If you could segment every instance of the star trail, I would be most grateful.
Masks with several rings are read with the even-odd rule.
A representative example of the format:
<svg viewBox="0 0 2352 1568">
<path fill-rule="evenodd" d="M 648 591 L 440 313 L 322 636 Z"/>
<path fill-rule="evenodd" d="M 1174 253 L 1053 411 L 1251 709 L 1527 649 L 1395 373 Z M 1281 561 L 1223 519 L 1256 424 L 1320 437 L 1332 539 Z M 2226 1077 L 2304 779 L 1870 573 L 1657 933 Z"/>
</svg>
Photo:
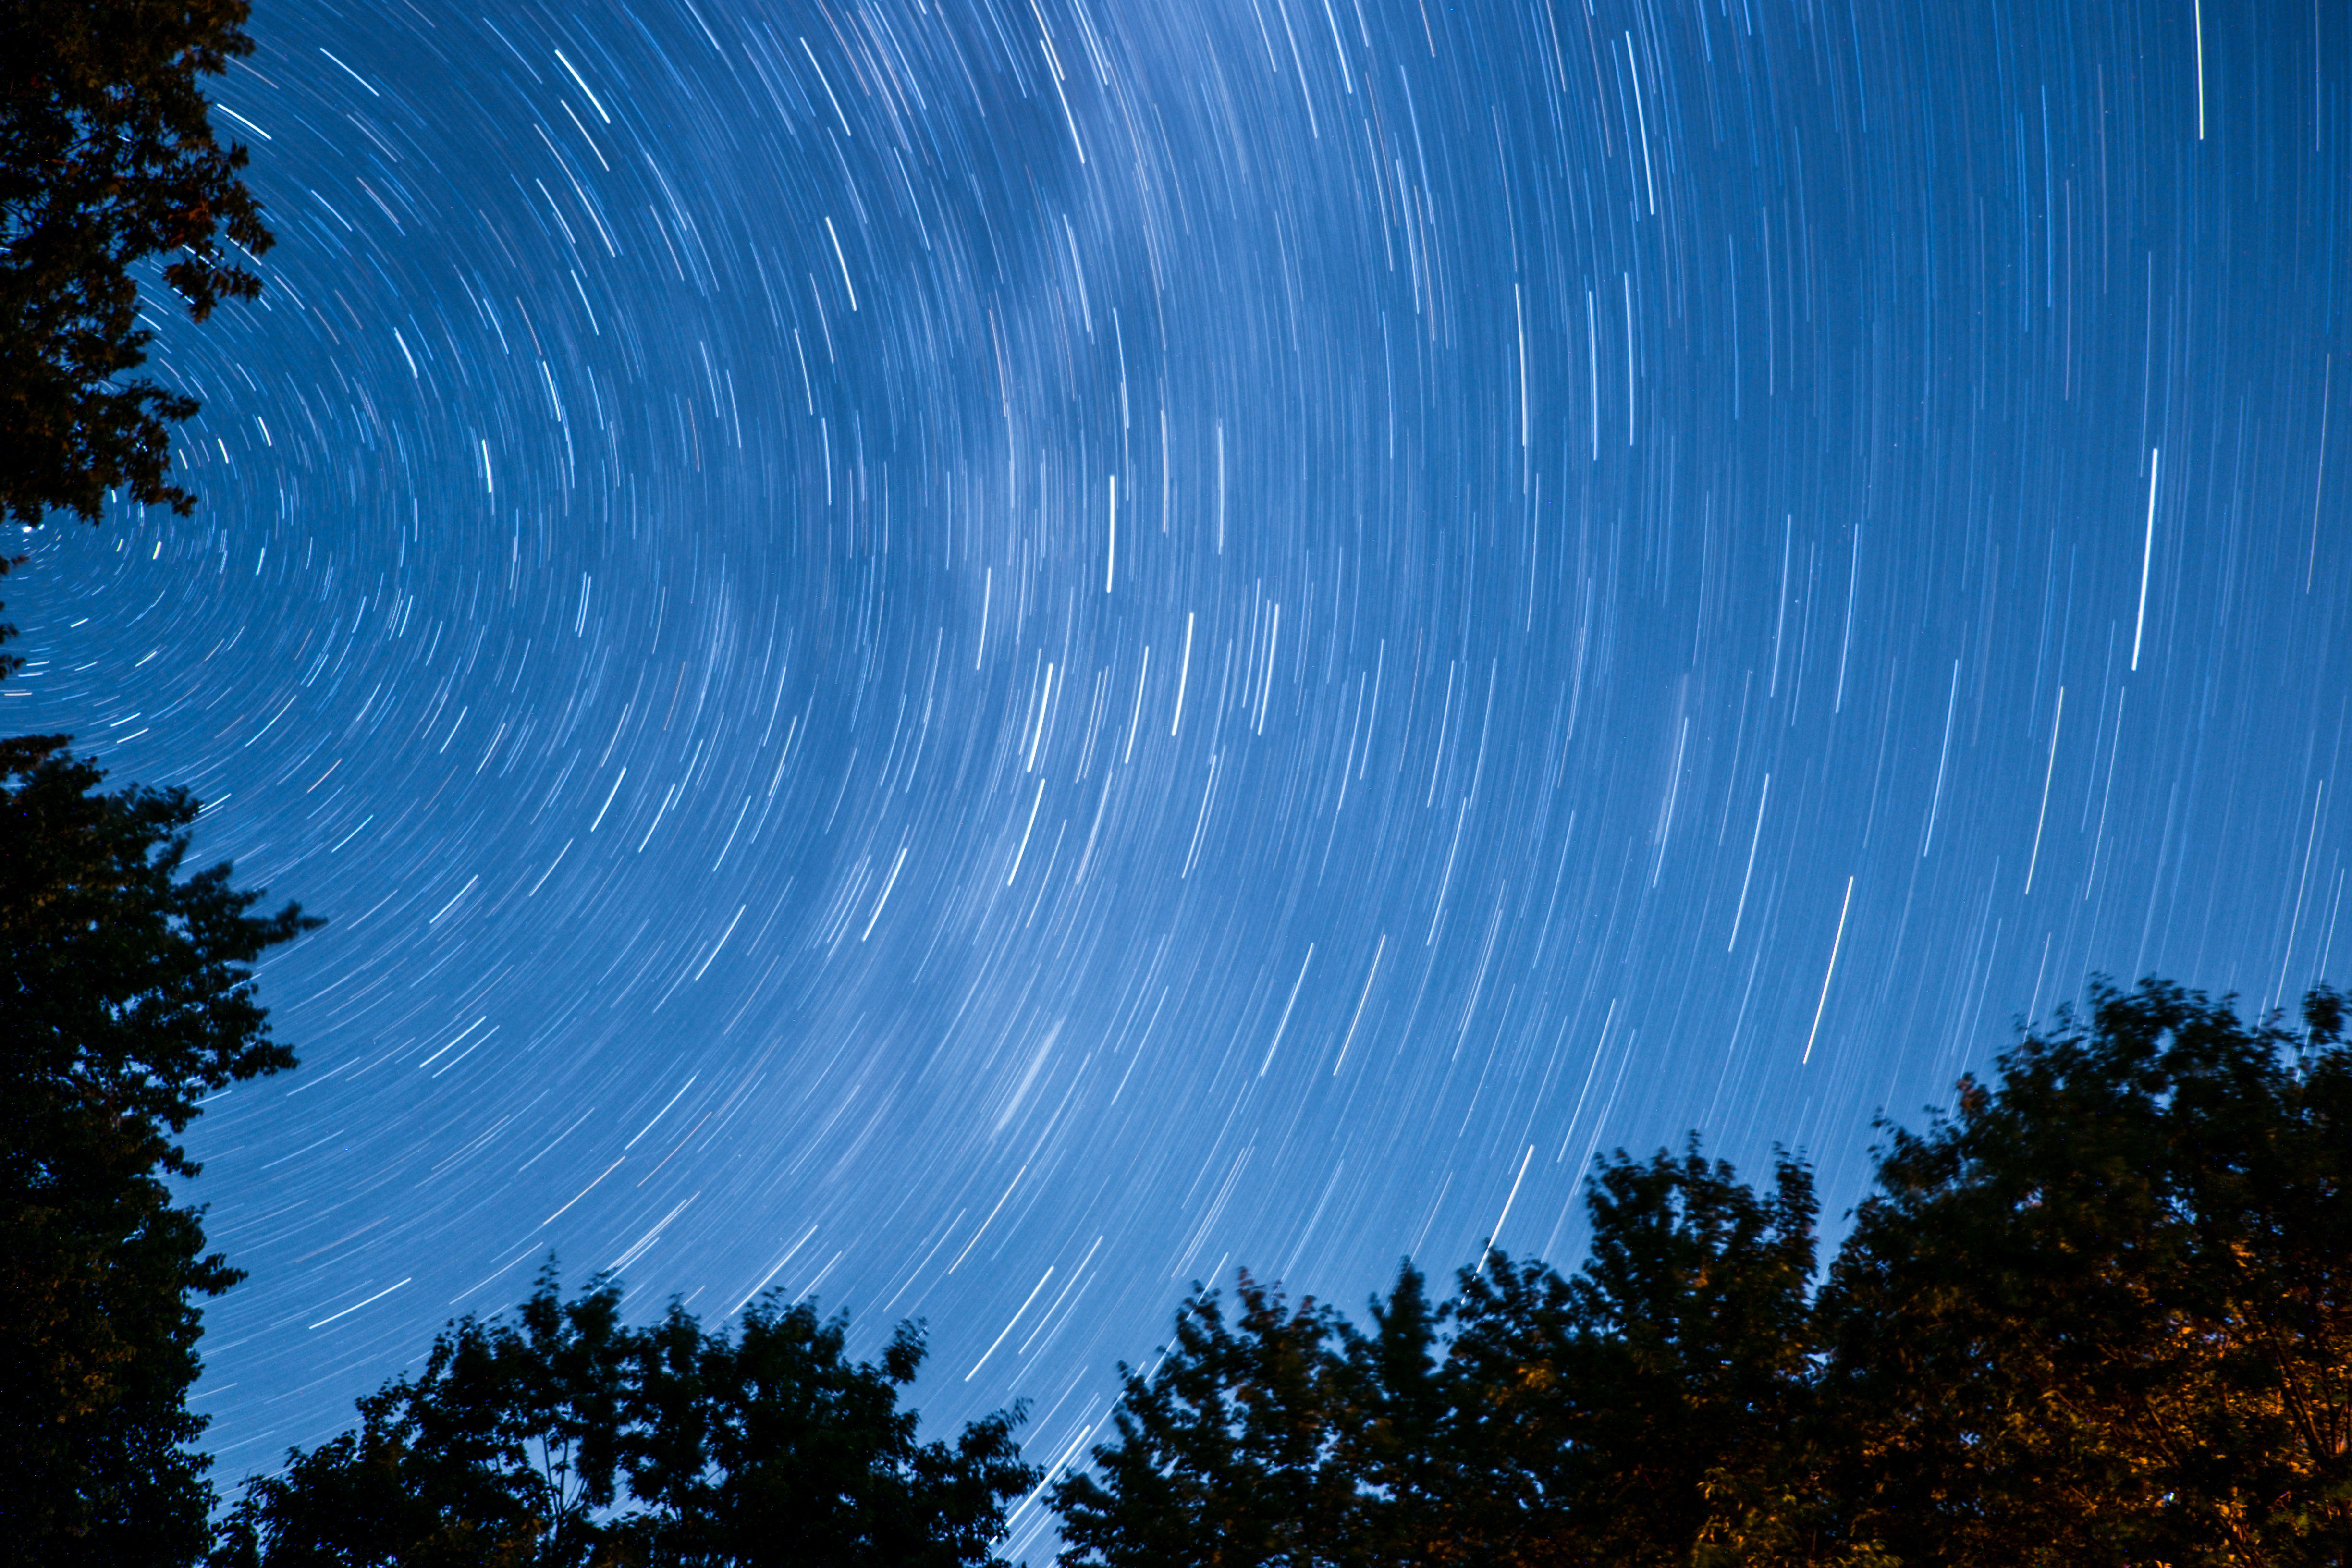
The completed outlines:
<svg viewBox="0 0 2352 1568">
<path fill-rule="evenodd" d="M 185 784 L 207 802 L 196 852 L 331 921 L 264 965 L 263 996 L 302 1068 L 221 1094 L 191 1133 L 213 1242 L 252 1277 L 207 1310 L 201 1410 L 224 1486 L 331 1433 L 450 1316 L 519 1301 L 541 1261 L 621 1273 L 638 1319 L 677 1296 L 710 1321 L 771 1289 L 850 1310 L 869 1353 L 898 1317 L 927 1318 L 934 1352 L 913 1398 L 940 1426 L 1026 1396 L 1032 1460 L 1077 1463 L 1128 1361 L 1148 1362 L 1183 1289 L 1241 1266 L 1352 1309 L 1409 1253 L 1441 1275 L 1500 1248 L 1574 1262 L 1591 1158 L 1703 1137 L 1748 1169 L 1782 1142 L 1818 1163 L 1830 1222 L 1862 1191 L 1874 1113 L 1909 1119 L 2098 974 L 2161 973 L 2266 1009 L 2342 968 L 2352 558 L 2342 448 L 2351 22 L 2317 5 L 1344 0 L 628 0 L 257 4 L 255 54 L 213 84 L 277 235 L 261 301 L 159 325 L 159 374 L 204 400 L 176 454 L 200 510 L 39 530 L 8 595 L 29 667 L 0 692 L 11 732 L 67 731 L 121 783 Z M 1030 1503 L 1010 1548 L 1035 1552 L 1052 1521 Z"/>
</svg>

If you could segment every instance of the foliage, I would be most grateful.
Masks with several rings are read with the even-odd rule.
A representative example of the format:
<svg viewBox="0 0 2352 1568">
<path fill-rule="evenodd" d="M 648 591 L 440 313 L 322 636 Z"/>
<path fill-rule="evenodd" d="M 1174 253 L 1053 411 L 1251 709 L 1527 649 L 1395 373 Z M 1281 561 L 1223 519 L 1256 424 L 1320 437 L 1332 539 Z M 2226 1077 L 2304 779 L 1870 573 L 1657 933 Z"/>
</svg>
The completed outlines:
<svg viewBox="0 0 2352 1568">
<path fill-rule="evenodd" d="M 1372 1332 L 1360 1335 L 1344 1323 L 1334 1325 L 1345 1346 L 1343 1373 L 1333 1418 L 1333 1459 L 1353 1479 L 1358 1503 L 1342 1561 L 1370 1563 L 1403 1562 L 1457 1527 L 1459 1510 L 1452 1506 L 1462 1470 L 1462 1456 L 1451 1453 L 1450 1405 L 1456 1387 L 1442 1374 L 1436 1356 L 1443 1312 L 1429 1300 L 1423 1274 L 1406 1259 L 1385 1302 L 1376 1298 L 1368 1304 Z"/>
<path fill-rule="evenodd" d="M 251 52 L 246 0 L 43 0 L 0 8 L 0 517 L 33 526 L 56 508 L 95 521 L 107 490 L 120 488 L 136 501 L 189 510 L 194 498 L 169 480 L 168 423 L 191 416 L 197 404 L 148 378 L 119 379 L 142 363 L 153 332 L 140 323 L 141 291 L 133 269 L 151 257 L 168 257 L 160 275 L 199 322 L 225 298 L 254 298 L 260 283 L 226 248 L 258 254 L 272 242 L 255 200 L 236 174 L 247 160 L 244 147 L 215 142 L 199 79 Z"/>
<path fill-rule="evenodd" d="M 1823 1392 L 1853 1429 L 1843 1483 L 1857 1518 L 1910 1563 L 2338 1563 L 2352 1548 L 2352 1056 L 2343 1045 L 2341 998 L 2321 990 L 2305 999 L 2304 1031 L 2242 1024 L 2224 1003 L 2153 981 L 2129 994 L 2097 989 L 2087 1023 L 2067 1015 L 2001 1058 L 1997 1086 L 1963 1079 L 1955 1113 L 1916 1134 L 1893 1131 L 1880 1157 L 1880 1191 L 1862 1205 L 1821 1304 L 1832 1347 Z"/>
<path fill-rule="evenodd" d="M 197 805 L 184 791 L 97 793 L 101 770 L 66 753 L 61 736 L 0 741 L 0 1513 L 35 1556 L 77 1553 L 109 1562 L 182 1563 L 202 1553 L 211 1495 L 205 1458 L 188 1447 L 205 1425 L 184 1403 L 197 1371 L 198 1297 L 218 1294 L 241 1276 L 205 1247 L 200 1211 L 173 1205 L 163 1177 L 198 1173 L 177 1142 L 207 1091 L 295 1065 L 291 1052 L 271 1039 L 247 967 L 266 950 L 316 924 L 292 905 L 268 918 L 249 912 L 262 895 L 232 888 L 227 865 L 180 876 Z"/>
<path fill-rule="evenodd" d="M 1801 1161 L 1780 1159 L 1773 1192 L 1761 1197 L 1736 1180 L 1729 1165 L 1704 1161 L 1694 1143 L 1683 1158 L 1603 1159 L 1586 1194 L 1593 1234 L 1589 1259 L 1571 1279 L 1497 1256 L 1487 1271 L 1463 1274 L 1443 1378 L 1452 1392 L 1449 1448 L 1463 1474 L 1452 1490 L 1464 1518 L 1425 1553 L 1431 1560 L 1538 1563 L 1598 1561 L 1626 1564 L 1687 1563 L 1706 1514 L 1709 1477 L 1750 1467 L 1799 1413 L 1811 1344 L 1807 1317 L 1815 1206 L 1810 1173 Z"/>
<path fill-rule="evenodd" d="M 918 1442 L 918 1415 L 897 1405 L 924 1357 L 919 1329 L 902 1323 L 877 1365 L 846 1358 L 845 1319 L 820 1320 L 813 1306 L 762 1302 L 745 1314 L 739 1337 L 709 1334 L 678 1305 L 644 1331 L 620 1324 L 618 1288 L 601 1279 L 566 1304 L 551 1269 L 513 1323 L 462 1319 L 439 1336 L 423 1371 L 360 1401 L 361 1426 L 309 1452 L 292 1451 L 284 1473 L 248 1481 L 213 1560 L 218 1568 L 304 1568 L 310 1564 L 497 1565 L 737 1564 L 936 1568 L 986 1562 L 1011 1499 L 1037 1480 L 1013 1442 L 1018 1409 L 968 1425 L 954 1444 Z"/>
<path fill-rule="evenodd" d="M 1433 1310 L 1420 1273 L 1406 1263 L 1386 1300 L 1373 1300 L 1369 1337 L 1310 1300 L 1287 1312 L 1278 1294 L 1241 1276 L 1239 1321 L 1228 1329 L 1216 1293 L 1198 1289 L 1178 1312 L 1175 1341 L 1150 1377 L 1128 1370 L 1112 1439 L 1093 1452 L 1097 1474 L 1073 1474 L 1055 1487 L 1069 1564 L 1518 1564 L 1687 1563 L 1707 1510 L 1710 1477 L 1748 1463 L 1795 1410 L 1807 1364 L 1806 1294 L 1812 1264 L 1811 1176 L 1800 1162 L 1781 1160 L 1773 1194 L 1760 1198 L 1693 1149 L 1684 1159 L 1606 1160 L 1587 1196 L 1594 1225 L 1593 1256 L 1573 1279 L 1498 1253 L 1459 1276 L 1456 1298 Z"/>
<path fill-rule="evenodd" d="M 1296 1568 L 1341 1562 L 1356 1524 L 1354 1479 L 1331 1453 L 1341 1373 L 1334 1315 L 1310 1300 L 1291 1310 L 1278 1292 L 1256 1283 L 1244 1271 L 1236 1287 L 1241 1312 L 1229 1326 L 1219 1294 L 1197 1288 L 1176 1315 L 1176 1341 L 1150 1375 L 1121 1366 L 1125 1394 L 1113 1417 L 1118 1439 L 1095 1451 L 1101 1479 L 1077 1472 L 1058 1482 L 1053 1495 L 1069 1547 L 1061 1561 L 1139 1568 L 1239 1568 L 1255 1563 Z"/>
<path fill-rule="evenodd" d="M 632 1348 L 617 1322 L 617 1292 L 605 1287 L 560 1306 L 550 1283 L 524 1308 L 519 1325 L 463 1320 L 439 1337 L 418 1377 L 396 1381 L 359 1402 L 362 1426 L 308 1453 L 293 1452 L 284 1474 L 248 1481 L 214 1561 L 363 1564 L 585 1563 L 603 1536 L 594 1513 L 613 1501 L 619 1419 L 615 1389 Z"/>
<path fill-rule="evenodd" d="M 898 1390 L 913 1383 L 926 1352 L 919 1325 L 901 1322 L 877 1364 L 852 1363 L 845 1354 L 845 1317 L 821 1321 L 813 1306 L 766 1303 L 747 1312 L 736 1340 L 705 1334 L 678 1305 L 636 1342 L 633 1380 L 623 1401 L 631 1425 L 621 1443 L 631 1491 L 651 1508 L 623 1532 L 657 1563 L 896 1564 L 922 1568 L 985 1562 L 1004 1524 L 1006 1503 L 1037 1481 L 1037 1473 L 1022 1463 L 1013 1434 L 1023 1416 L 1018 1407 L 968 1424 L 954 1444 L 918 1442 L 919 1415 L 897 1406 Z"/>
<path fill-rule="evenodd" d="M 1956 1110 L 1916 1133 L 1887 1128 L 1873 1191 L 1817 1292 L 1811 1173 L 1785 1154 L 1761 1194 L 1698 1153 L 1601 1160 L 1586 1192 L 1592 1245 L 1574 1276 L 1493 1254 L 1434 1309 L 1410 1263 L 1364 1332 L 1310 1301 L 1294 1312 L 1244 1274 L 1236 1325 L 1197 1287 L 1152 1373 L 1132 1373 L 1093 1468 L 1057 1484 L 1069 1566 L 1154 1563 L 1691 1564 L 1691 1568 L 2007 1568 L 2015 1564 L 2315 1565 L 2352 1561 L 2352 1059 L 2336 993 L 2313 991 L 2298 1031 L 2154 980 L 2127 994 L 2095 985 L 2088 1021 L 2066 1015 L 1999 1059 L 1995 1084 L 1961 1080 Z"/>
<path fill-rule="evenodd" d="M 203 1553 L 212 1493 L 185 1395 L 198 1371 L 199 1297 L 218 1294 L 241 1276 L 205 1247 L 199 1211 L 173 1205 L 163 1179 L 197 1173 L 177 1143 L 204 1093 L 294 1063 L 269 1037 L 247 964 L 310 925 L 294 907 L 262 919 L 223 866 L 179 879 L 196 805 L 183 791 L 95 794 L 100 771 L 64 753 L 63 737 L 0 741 L 0 1449 L 12 1458 L 0 1488 L 13 1547 L 28 1560 L 184 1563 Z M 198 405 L 150 378 L 131 379 L 150 344 L 138 275 L 158 276 L 199 321 L 224 298 L 253 298 L 260 284 L 226 248 L 257 254 L 271 242 L 240 179 L 245 150 L 215 142 L 199 79 L 248 52 L 245 0 L 40 0 L 0 6 L 0 521 L 31 527 L 59 508 L 95 521 L 110 491 L 186 512 L 194 499 L 169 479 L 168 429 Z M 0 654 L 0 677 L 22 661 Z"/>
</svg>

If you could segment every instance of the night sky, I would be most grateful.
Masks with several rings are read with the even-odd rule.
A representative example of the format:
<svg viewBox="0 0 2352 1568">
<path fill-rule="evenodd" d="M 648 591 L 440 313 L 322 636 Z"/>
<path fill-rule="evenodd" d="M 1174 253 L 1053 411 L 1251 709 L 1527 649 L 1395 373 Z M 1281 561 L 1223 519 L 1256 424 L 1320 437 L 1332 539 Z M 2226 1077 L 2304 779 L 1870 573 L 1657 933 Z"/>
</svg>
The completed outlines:
<svg viewBox="0 0 2352 1568">
<path fill-rule="evenodd" d="M 1547 0 L 854 0 L 256 4 L 257 52 L 214 88 L 277 234 L 261 303 L 163 325 L 155 363 L 205 403 L 176 447 L 201 509 L 44 528 L 6 595 L 31 666 L 0 702 L 10 732 L 68 731 L 120 781 L 187 784 L 207 801 L 197 851 L 332 921 L 264 964 L 263 996 L 302 1068 L 218 1096 L 193 1133 L 213 1240 L 252 1277 L 208 1309 L 202 1409 L 224 1484 L 331 1433 L 451 1315 L 514 1304 L 551 1251 L 572 1281 L 614 1268 L 639 1320 L 676 1295 L 710 1321 L 766 1289 L 851 1310 L 868 1352 L 898 1317 L 928 1318 L 934 1352 L 913 1398 L 941 1426 L 1027 1395 L 1030 1458 L 1055 1465 L 1106 1417 L 1117 1360 L 1148 1361 L 1187 1284 L 1250 1269 L 1355 1310 L 1408 1253 L 1442 1277 L 1498 1244 L 1573 1264 L 1591 1156 L 1704 1138 L 1752 1173 L 1781 1142 L 1817 1161 L 1830 1229 L 1866 1181 L 1873 1114 L 1910 1118 L 2097 975 L 2163 974 L 2264 1008 L 2343 966 L 2352 652 L 2352 335 L 2345 331 L 2352 19 L 2319 5 Z"/>
</svg>

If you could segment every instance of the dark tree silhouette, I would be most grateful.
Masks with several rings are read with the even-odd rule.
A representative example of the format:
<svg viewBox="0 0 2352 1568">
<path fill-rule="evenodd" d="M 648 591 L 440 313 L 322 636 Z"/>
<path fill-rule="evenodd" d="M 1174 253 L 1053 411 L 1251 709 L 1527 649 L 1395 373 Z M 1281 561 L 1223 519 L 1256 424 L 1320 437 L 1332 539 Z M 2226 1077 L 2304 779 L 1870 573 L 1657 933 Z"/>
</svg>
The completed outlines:
<svg viewBox="0 0 2352 1568">
<path fill-rule="evenodd" d="M 1385 1302 L 1376 1297 L 1369 1304 L 1372 1332 L 1362 1335 L 1339 1326 L 1345 1348 L 1334 1422 L 1334 1461 L 1350 1477 L 1359 1494 L 1342 1561 L 1369 1563 L 1408 1562 L 1435 1536 L 1450 1531 L 1459 1471 L 1458 1458 L 1449 1452 L 1452 1392 L 1437 1361 L 1442 1311 L 1429 1300 L 1423 1274 L 1406 1258 Z"/>
<path fill-rule="evenodd" d="M 1842 1482 L 1853 1517 L 1909 1563 L 2339 1563 L 2352 1557 L 2352 1052 L 2345 1047 L 2341 997 L 2321 989 L 2305 997 L 2302 1028 L 2238 1020 L 2229 1004 L 2151 980 L 2129 994 L 2096 986 L 2087 1020 L 2066 1014 L 2000 1058 L 1995 1084 L 1963 1079 L 1955 1111 L 1917 1133 L 1891 1130 L 1880 1156 L 1879 1190 L 1863 1205 L 1822 1297 L 1830 1351 L 1821 1395 L 1845 1432 Z"/>
<path fill-rule="evenodd" d="M 238 172 L 247 162 L 243 145 L 215 142 L 199 79 L 251 52 L 243 0 L 21 0 L 0 6 L 0 522 L 36 526 L 58 509 L 96 522 L 109 491 L 187 513 L 194 497 L 170 479 L 169 426 L 195 414 L 198 402 L 146 376 L 126 379 L 144 363 L 153 331 L 141 324 L 142 273 L 153 258 L 166 258 L 152 274 L 201 322 L 222 300 L 257 297 L 260 281 L 231 251 L 257 256 L 273 242 Z M 0 550 L 0 577 L 24 559 Z M 0 652 L 0 678 L 22 663 Z M 0 645 L 16 630 L 0 623 Z"/>
<path fill-rule="evenodd" d="M 708 1333 L 678 1305 L 644 1331 L 619 1323 L 619 1288 L 602 1279 L 565 1304 L 551 1268 L 514 1323 L 462 1319 L 439 1336 L 422 1372 L 360 1400 L 361 1426 L 308 1452 L 293 1450 L 282 1474 L 250 1480 L 223 1531 L 215 1568 L 389 1565 L 774 1565 L 778 1568 L 951 1568 L 987 1562 L 1010 1500 L 1038 1480 L 1013 1443 L 1018 1408 L 968 1425 L 954 1443 L 918 1441 L 919 1415 L 897 1404 L 924 1358 L 919 1328 L 902 1323 L 877 1364 L 847 1358 L 845 1319 L 820 1320 L 814 1306 L 762 1302 L 748 1311 L 735 1339 Z"/>
<path fill-rule="evenodd" d="M 1241 1276 L 1239 1317 L 1229 1328 L 1215 1293 L 1197 1290 L 1178 1312 L 1175 1340 L 1149 1377 L 1127 1369 L 1112 1440 L 1093 1451 L 1094 1468 L 1056 1483 L 1069 1565 L 1479 1563 L 1688 1563 L 1710 1519 L 1713 1495 L 1743 1500 L 1765 1485 L 1761 1468 L 1804 1395 L 1814 1205 L 1807 1168 L 1783 1158 L 1773 1193 L 1760 1197 L 1693 1149 L 1683 1159 L 1604 1160 L 1587 1195 L 1593 1224 L 1592 1257 L 1572 1279 L 1499 1253 L 1460 1273 L 1456 1298 L 1433 1311 L 1419 1272 L 1406 1263 L 1367 1336 L 1310 1300 L 1289 1311 L 1277 1293 Z"/>
<path fill-rule="evenodd" d="M 168 480 L 168 422 L 186 419 L 197 405 L 148 379 L 117 380 L 143 363 L 152 333 L 139 324 L 139 263 L 164 255 L 160 279 L 201 322 L 222 298 L 254 298 L 260 281 L 228 252 L 258 253 L 271 243 L 256 201 L 236 175 L 247 159 L 243 146 L 215 142 L 199 79 L 251 52 L 245 0 L 43 0 L 0 8 L 0 517 L 36 525 L 54 508 L 96 521 L 107 489 L 121 488 L 135 500 L 188 510 L 193 498 Z"/>
<path fill-rule="evenodd" d="M 227 865 L 180 877 L 196 805 L 184 791 L 100 793 L 100 769 L 66 754 L 61 736 L 0 741 L 0 1507 L 13 1547 L 34 1560 L 179 1563 L 203 1554 L 211 1495 L 205 1458 L 189 1447 L 205 1423 L 185 1406 L 197 1369 L 198 1298 L 219 1293 L 241 1276 L 205 1248 L 200 1210 L 173 1205 L 163 1178 L 197 1173 L 176 1142 L 206 1091 L 295 1065 L 292 1052 L 270 1038 L 248 967 L 261 952 L 315 924 L 292 905 L 267 919 L 249 912 L 262 895 L 232 888 Z"/>
<path fill-rule="evenodd" d="M 901 1322 L 877 1363 L 852 1363 L 845 1353 L 845 1316 L 822 1321 L 813 1304 L 754 1306 L 733 1340 L 704 1332 L 679 1306 L 635 1341 L 621 1448 L 630 1491 L 648 1507 L 620 1531 L 649 1563 L 931 1568 L 985 1563 L 1005 1523 L 1007 1504 L 1040 1479 L 1021 1458 L 1013 1435 L 1024 1416 L 1020 1406 L 968 1424 L 953 1443 L 918 1441 L 919 1413 L 898 1407 L 898 1392 L 914 1382 L 926 1352 L 919 1324 Z"/>
<path fill-rule="evenodd" d="M 293 1451 L 283 1474 L 250 1480 L 227 1522 L 215 1563 L 383 1564 L 583 1563 L 596 1560 L 608 1534 L 596 1517 L 614 1500 L 623 1390 L 635 1346 L 617 1321 L 617 1289 L 599 1283 L 572 1303 L 559 1303 L 552 1279 L 545 1279 L 515 1323 L 460 1321 L 437 1338 L 422 1371 L 359 1401 L 362 1426 L 308 1453 Z"/>
<path fill-rule="evenodd" d="M 1340 1322 L 1310 1299 L 1292 1309 L 1277 1291 L 1253 1281 L 1244 1270 L 1235 1289 L 1240 1311 L 1229 1325 L 1220 1294 L 1199 1286 L 1177 1312 L 1174 1342 L 1150 1375 L 1121 1365 L 1125 1393 L 1113 1415 L 1116 1439 L 1093 1450 L 1097 1474 L 1076 1472 L 1057 1482 L 1053 1495 L 1067 1545 L 1061 1562 L 1128 1568 L 1237 1568 L 1257 1563 L 1295 1568 L 1345 1561 L 1360 1531 L 1356 1467 L 1333 1451 L 1343 1402 Z"/>
<path fill-rule="evenodd" d="M 1738 1181 L 1729 1164 L 1705 1161 L 1694 1142 L 1683 1157 L 1603 1158 L 1585 1194 L 1592 1237 L 1587 1263 L 1567 1280 L 1542 1265 L 1495 1256 L 1484 1271 L 1464 1270 L 1442 1379 L 1449 1393 L 1444 1450 L 1457 1468 L 1445 1540 L 1426 1543 L 1437 1561 L 1686 1564 L 1711 1517 L 1710 1492 L 1738 1492 L 1797 1416 L 1809 1364 L 1808 1300 L 1814 1257 L 1812 1181 L 1802 1163 L 1782 1156 L 1771 1192 L 1760 1195 Z"/>
<path fill-rule="evenodd" d="M 1916 1133 L 1885 1127 L 1874 1184 L 1817 1292 L 1811 1173 L 1784 1154 L 1761 1194 L 1699 1155 L 1603 1158 L 1586 1191 L 1592 1242 L 1574 1276 L 1496 1254 L 1459 1274 L 1455 1297 L 1433 1311 L 1409 1264 L 1366 1333 L 1244 1279 L 1236 1328 L 1198 1288 L 1151 1374 L 1129 1373 L 1110 1438 L 1055 1489 L 1071 1567 L 1136 1563 L 1650 1565 L 1703 1568 L 2318 1567 L 2352 1562 L 2352 1056 L 2338 994 L 2314 989 L 2294 1029 L 2277 1014 L 2251 1026 L 2206 996 L 2151 980 L 2128 994 L 2095 984 L 2088 1019 L 2067 1014 L 2000 1058 L 1992 1082 L 1961 1079 L 1956 1109 Z"/>
</svg>

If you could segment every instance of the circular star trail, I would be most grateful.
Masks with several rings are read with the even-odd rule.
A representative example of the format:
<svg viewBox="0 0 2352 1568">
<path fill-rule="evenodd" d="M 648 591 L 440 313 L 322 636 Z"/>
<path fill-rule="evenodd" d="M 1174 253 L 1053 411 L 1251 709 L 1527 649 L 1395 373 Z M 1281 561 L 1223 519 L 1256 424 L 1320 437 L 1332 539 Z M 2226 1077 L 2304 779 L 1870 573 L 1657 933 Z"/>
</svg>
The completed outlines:
<svg viewBox="0 0 2352 1568">
<path fill-rule="evenodd" d="M 1033 1459 L 1071 1459 L 1190 1281 L 1254 1272 L 1352 1305 L 1408 1253 L 1441 1274 L 1496 1245 L 1573 1262 L 1591 1157 L 1685 1136 L 1752 1167 L 1776 1142 L 1811 1152 L 1833 1216 L 1862 1190 L 1874 1112 L 1908 1117 L 2098 975 L 2160 973 L 2268 1007 L 2343 964 L 2352 345 L 2345 326 L 2347 26 L 2292 5 L 1842 6 L 1808 0 L 1239 0 L 1148 7 L 1064 0 L 259 5 L 257 54 L 216 81 L 218 130 L 245 142 L 277 235 L 261 302 L 163 326 L 156 363 L 205 404 L 176 448 L 201 510 L 41 530 L 11 588 L 30 667 L 0 704 L 13 731 L 68 731 L 121 781 L 188 784 L 208 803 L 197 850 L 332 921 L 266 964 L 263 994 L 302 1068 L 217 1097 L 193 1134 L 213 1239 L 251 1279 L 208 1309 L 202 1409 L 226 1481 L 328 1436 L 448 1317 L 519 1300 L 542 1260 L 622 1275 L 635 1316 L 678 1296 L 709 1321 L 768 1289 L 850 1310 L 866 1341 L 920 1315 L 934 1350 L 915 1399 L 942 1424 L 1027 1396 Z"/>
</svg>

